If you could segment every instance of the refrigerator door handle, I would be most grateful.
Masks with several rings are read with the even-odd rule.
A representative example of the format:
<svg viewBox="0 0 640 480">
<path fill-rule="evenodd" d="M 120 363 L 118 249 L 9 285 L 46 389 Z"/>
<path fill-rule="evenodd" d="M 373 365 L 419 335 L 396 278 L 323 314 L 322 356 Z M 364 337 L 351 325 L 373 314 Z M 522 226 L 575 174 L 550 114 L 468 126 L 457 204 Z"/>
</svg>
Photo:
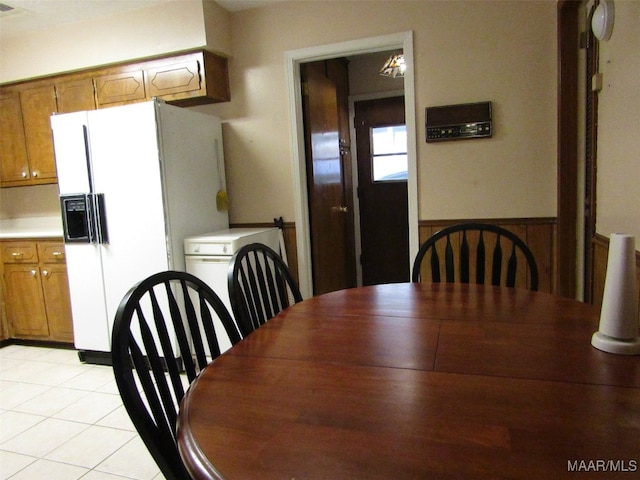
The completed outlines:
<svg viewBox="0 0 640 480">
<path fill-rule="evenodd" d="M 87 215 L 88 231 L 89 243 L 98 243 L 98 237 L 96 224 L 95 217 L 95 203 L 94 194 L 90 193 L 86 195 L 86 209 Z"/>
<path fill-rule="evenodd" d="M 85 150 L 85 154 L 87 169 L 89 192 L 92 195 L 94 191 L 93 182 L 93 176 L 91 158 L 90 154 L 89 139 L 89 133 L 87 125 L 83 125 L 84 142 Z"/>
<path fill-rule="evenodd" d="M 104 199 L 104 194 L 92 194 L 93 200 L 94 222 L 96 233 L 97 243 L 102 244 L 108 244 L 109 242 L 106 218 L 105 204 Z"/>
<path fill-rule="evenodd" d="M 89 190 L 87 207 L 90 225 L 89 232 L 90 242 L 100 244 L 108 244 L 108 237 L 104 201 L 104 194 L 100 194 L 94 193 L 93 176 L 91 156 L 89 144 L 89 131 L 87 125 L 83 125 L 83 131 Z"/>
</svg>

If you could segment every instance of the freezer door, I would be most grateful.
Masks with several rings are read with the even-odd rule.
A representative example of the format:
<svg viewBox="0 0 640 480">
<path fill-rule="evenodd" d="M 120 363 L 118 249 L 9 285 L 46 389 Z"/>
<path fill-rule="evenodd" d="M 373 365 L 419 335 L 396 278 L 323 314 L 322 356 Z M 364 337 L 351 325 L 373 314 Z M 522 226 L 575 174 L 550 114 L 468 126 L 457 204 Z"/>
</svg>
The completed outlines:
<svg viewBox="0 0 640 480">
<path fill-rule="evenodd" d="M 85 134 L 88 122 L 87 112 L 76 112 L 62 115 L 52 115 L 50 120 L 54 141 L 54 150 L 58 182 L 58 188 L 61 195 L 69 194 L 90 193 L 90 187 L 87 163 L 88 148 L 85 142 Z"/>
<path fill-rule="evenodd" d="M 86 243 L 65 244 L 66 257 L 74 331 L 74 344 L 77 349 L 90 351 L 107 352 L 111 351 L 109 324 L 105 300 L 100 251 L 101 245 Z"/>
<path fill-rule="evenodd" d="M 104 299 L 104 285 L 102 269 L 101 246 L 89 243 L 66 243 L 65 248 L 74 333 L 74 344 L 79 350 L 102 351 L 110 351 L 110 340 L 106 307 Z M 53 115 L 50 119 L 53 133 L 59 193 L 63 199 L 78 193 L 85 199 L 90 189 L 87 161 L 89 154 L 86 135 L 88 122 L 87 111 L 60 115 Z"/>
</svg>

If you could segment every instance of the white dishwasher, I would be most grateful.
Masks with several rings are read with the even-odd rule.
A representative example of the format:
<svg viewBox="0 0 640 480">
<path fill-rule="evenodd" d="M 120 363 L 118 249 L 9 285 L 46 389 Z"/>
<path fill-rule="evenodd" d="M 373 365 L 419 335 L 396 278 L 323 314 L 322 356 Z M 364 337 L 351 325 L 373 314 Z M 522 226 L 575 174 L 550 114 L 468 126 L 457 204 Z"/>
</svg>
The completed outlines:
<svg viewBox="0 0 640 480">
<path fill-rule="evenodd" d="M 199 278 L 211 287 L 224 303 L 229 312 L 233 316 L 228 293 L 227 273 L 232 255 L 243 246 L 252 243 L 263 243 L 280 254 L 280 234 L 278 228 L 233 228 L 185 238 L 184 243 L 186 271 Z M 226 338 L 219 343 L 222 351 L 230 347 Z"/>
</svg>

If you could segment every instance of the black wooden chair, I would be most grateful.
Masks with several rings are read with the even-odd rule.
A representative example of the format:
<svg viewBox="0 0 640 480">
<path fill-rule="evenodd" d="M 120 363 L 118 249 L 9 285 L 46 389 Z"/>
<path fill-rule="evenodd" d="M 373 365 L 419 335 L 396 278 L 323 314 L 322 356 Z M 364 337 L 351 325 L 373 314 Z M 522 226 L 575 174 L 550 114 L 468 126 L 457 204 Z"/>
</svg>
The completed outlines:
<svg viewBox="0 0 640 480">
<path fill-rule="evenodd" d="M 479 284 L 504 285 L 511 287 L 522 286 L 534 291 L 538 290 L 538 272 L 535 259 L 528 246 L 515 234 L 499 226 L 479 223 L 465 223 L 447 227 L 434 234 L 421 246 L 414 261 L 412 272 L 412 282 L 428 281 L 440 282 L 443 276 L 446 282 L 468 283 L 472 281 Z M 428 255 L 428 267 L 421 264 Z M 529 280 L 527 284 L 527 271 Z"/>
<path fill-rule="evenodd" d="M 258 242 L 241 247 L 232 257 L 228 272 L 228 287 L 231 307 L 239 328 L 244 337 L 256 329 L 278 313 L 292 304 L 302 301 L 302 296 L 288 268 L 276 251 Z"/>
<path fill-rule="evenodd" d="M 208 363 L 220 355 L 218 337 L 225 334 L 233 345 L 242 339 L 230 314 L 213 290 L 196 277 L 184 272 L 166 271 L 151 276 L 135 285 L 123 298 L 117 310 L 112 335 L 112 361 L 116 382 L 126 410 L 147 448 L 167 479 L 191 479 L 179 455 L 176 442 L 176 424 L 178 407 L 188 386 Z"/>
</svg>

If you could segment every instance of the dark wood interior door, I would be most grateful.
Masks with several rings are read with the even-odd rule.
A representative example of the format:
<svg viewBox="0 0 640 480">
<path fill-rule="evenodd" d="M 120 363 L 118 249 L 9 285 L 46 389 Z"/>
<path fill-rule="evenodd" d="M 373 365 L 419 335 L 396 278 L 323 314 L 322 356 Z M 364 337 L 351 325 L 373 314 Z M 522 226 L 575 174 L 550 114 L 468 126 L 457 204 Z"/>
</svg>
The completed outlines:
<svg viewBox="0 0 640 480">
<path fill-rule="evenodd" d="M 363 285 L 409 281 L 408 197 L 406 180 L 395 179 L 379 181 L 374 181 L 373 168 L 372 128 L 377 127 L 404 125 L 404 97 L 393 97 L 355 103 L 355 119 L 358 169 L 358 186 L 360 210 L 361 258 Z"/>
<path fill-rule="evenodd" d="M 327 75 L 325 62 L 315 62 L 300 65 L 304 88 L 303 103 L 306 145 L 307 179 L 311 237 L 313 280 L 313 289 L 315 295 L 349 287 L 349 266 L 346 246 L 348 241 L 346 224 L 349 212 L 345 198 L 344 177 L 345 173 L 342 164 L 339 135 L 339 122 L 336 85 Z"/>
</svg>

